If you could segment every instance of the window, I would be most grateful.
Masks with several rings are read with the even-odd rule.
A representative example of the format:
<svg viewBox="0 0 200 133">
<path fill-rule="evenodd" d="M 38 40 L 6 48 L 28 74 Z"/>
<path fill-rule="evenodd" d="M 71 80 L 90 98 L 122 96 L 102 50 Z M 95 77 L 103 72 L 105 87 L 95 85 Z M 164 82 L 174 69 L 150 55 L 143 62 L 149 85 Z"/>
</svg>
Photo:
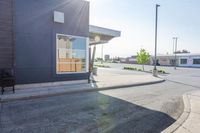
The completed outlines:
<svg viewBox="0 0 200 133">
<path fill-rule="evenodd" d="M 180 62 L 180 64 L 187 64 L 187 59 L 181 59 Z"/>
<path fill-rule="evenodd" d="M 176 59 L 170 59 L 170 63 L 169 61 L 170 65 L 177 65 L 179 60 L 178 59 L 174 60 Z"/>
<path fill-rule="evenodd" d="M 86 38 L 80 37 L 71 36 L 67 35 L 57 35 L 57 54 L 56 52 L 57 60 L 57 73 L 78 72 L 86 72 Z"/>
<path fill-rule="evenodd" d="M 200 64 L 200 59 L 193 59 L 193 64 Z"/>
<path fill-rule="evenodd" d="M 174 59 L 170 59 L 170 65 L 175 65 L 175 60 Z"/>
</svg>

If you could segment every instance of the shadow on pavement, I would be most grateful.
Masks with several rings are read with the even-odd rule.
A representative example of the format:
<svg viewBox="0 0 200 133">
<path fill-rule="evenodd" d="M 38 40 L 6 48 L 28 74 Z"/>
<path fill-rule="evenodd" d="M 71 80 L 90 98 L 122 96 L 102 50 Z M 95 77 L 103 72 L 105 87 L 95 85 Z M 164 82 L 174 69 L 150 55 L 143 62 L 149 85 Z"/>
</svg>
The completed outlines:
<svg viewBox="0 0 200 133">
<path fill-rule="evenodd" d="M 3 103 L 1 105 L 0 129 L 1 133 L 11 133 L 9 132 L 18 133 L 80 133 L 100 133 L 104 132 L 123 133 L 159 133 L 173 123 L 175 120 L 168 115 L 164 113 L 152 110 L 130 103 L 126 101 L 115 98 L 102 94 L 98 92 L 92 92 L 88 93 L 81 93 L 50 97 L 28 100 Z"/>
</svg>

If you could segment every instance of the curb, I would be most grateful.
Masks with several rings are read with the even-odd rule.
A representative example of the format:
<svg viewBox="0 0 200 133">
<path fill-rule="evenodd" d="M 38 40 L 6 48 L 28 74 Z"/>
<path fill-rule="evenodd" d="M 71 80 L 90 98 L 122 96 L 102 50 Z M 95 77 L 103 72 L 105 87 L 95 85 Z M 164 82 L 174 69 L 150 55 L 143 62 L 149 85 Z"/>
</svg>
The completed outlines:
<svg viewBox="0 0 200 133">
<path fill-rule="evenodd" d="M 93 91 L 100 91 L 114 89 L 125 88 L 129 87 L 133 87 L 147 85 L 155 84 L 164 82 L 165 80 L 166 79 L 162 79 L 158 81 L 154 81 L 142 83 L 131 84 L 123 85 L 114 86 L 106 87 L 97 88 L 99 87 L 93 88 Z"/>
<path fill-rule="evenodd" d="M 161 132 L 164 133 L 174 133 L 177 129 L 183 125 L 183 124 L 188 118 L 191 111 L 191 107 L 189 99 L 190 99 L 188 94 L 184 94 L 183 97 L 184 106 L 184 110 L 182 114 L 177 120 L 177 121 L 170 126 L 166 129 L 163 131 Z"/>
<path fill-rule="evenodd" d="M 58 96 L 68 94 L 78 93 L 91 92 L 100 91 L 114 89 L 124 88 L 129 87 L 133 87 L 147 85 L 155 84 L 164 82 L 166 80 L 162 79 L 158 81 L 154 81 L 143 83 L 130 84 L 126 85 L 120 85 L 116 86 L 104 87 L 99 88 L 96 86 L 93 88 L 82 89 L 69 91 L 67 89 L 64 91 L 60 92 L 56 92 L 43 94 L 28 96 L 24 96 L 20 97 L 10 98 L 0 99 L 0 103 L 10 102 L 14 101 L 27 100 L 39 98 L 43 98 L 47 97 Z"/>
</svg>

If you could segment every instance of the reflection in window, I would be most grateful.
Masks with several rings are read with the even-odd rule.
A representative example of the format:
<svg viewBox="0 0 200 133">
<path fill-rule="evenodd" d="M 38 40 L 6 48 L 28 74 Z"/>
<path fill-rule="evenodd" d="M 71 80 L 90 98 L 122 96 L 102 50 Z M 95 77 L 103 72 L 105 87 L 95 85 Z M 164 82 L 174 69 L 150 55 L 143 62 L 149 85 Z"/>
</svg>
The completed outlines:
<svg viewBox="0 0 200 133">
<path fill-rule="evenodd" d="M 200 59 L 193 59 L 193 64 L 197 64 L 196 65 L 198 64 L 199 66 L 200 62 Z"/>
<path fill-rule="evenodd" d="M 180 64 L 187 64 L 187 59 L 181 59 L 180 62 Z"/>
<path fill-rule="evenodd" d="M 85 72 L 86 70 L 86 38 L 77 37 L 65 35 L 57 35 L 57 73 L 75 72 Z"/>
</svg>

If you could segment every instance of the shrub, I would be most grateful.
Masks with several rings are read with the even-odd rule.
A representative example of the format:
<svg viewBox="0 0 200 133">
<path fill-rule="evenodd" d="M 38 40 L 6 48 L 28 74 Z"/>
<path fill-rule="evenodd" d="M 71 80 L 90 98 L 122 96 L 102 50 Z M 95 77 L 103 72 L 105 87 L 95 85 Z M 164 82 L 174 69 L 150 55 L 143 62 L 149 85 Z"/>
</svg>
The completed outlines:
<svg viewBox="0 0 200 133">
<path fill-rule="evenodd" d="M 137 70 L 137 68 L 131 67 L 124 67 L 124 69 L 129 70 Z"/>
<path fill-rule="evenodd" d="M 97 67 L 110 68 L 110 66 L 102 65 L 93 65 Z"/>
<path fill-rule="evenodd" d="M 161 73 L 165 74 L 166 72 L 163 70 L 158 70 L 159 73 Z"/>
</svg>

